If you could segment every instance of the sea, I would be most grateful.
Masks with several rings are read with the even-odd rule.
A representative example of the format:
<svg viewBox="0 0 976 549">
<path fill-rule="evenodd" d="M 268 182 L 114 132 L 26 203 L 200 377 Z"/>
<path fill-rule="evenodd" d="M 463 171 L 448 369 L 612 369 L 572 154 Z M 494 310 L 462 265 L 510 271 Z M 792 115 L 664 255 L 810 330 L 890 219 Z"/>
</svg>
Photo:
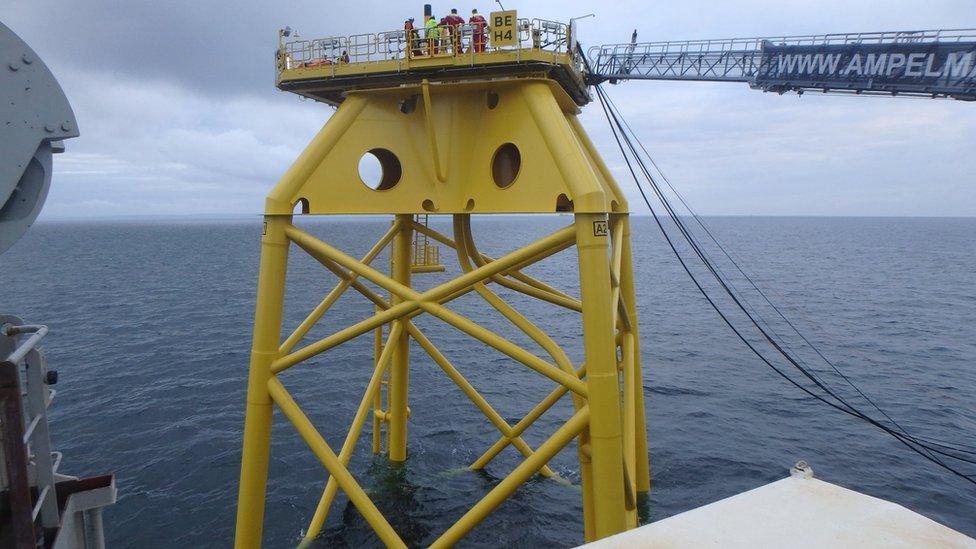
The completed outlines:
<svg viewBox="0 0 976 549">
<path fill-rule="evenodd" d="M 119 498 L 104 514 L 109 547 L 229 547 L 233 541 L 247 372 L 262 226 L 258 216 L 231 220 L 39 222 L 0 261 L 0 310 L 51 327 L 43 346 L 50 366 L 61 374 L 50 418 L 54 447 L 65 455 L 60 472 L 75 475 L 116 474 Z M 714 217 L 703 221 L 755 284 L 844 376 L 832 370 L 766 303 L 713 243 L 705 248 L 771 333 L 834 391 L 872 417 L 882 416 L 844 380 L 848 379 L 910 433 L 956 446 L 976 448 L 976 219 L 920 218 Z M 747 349 L 698 292 L 649 217 L 634 218 L 633 240 L 652 489 L 639 503 L 642 522 L 655 521 L 786 477 L 795 461 L 806 460 L 818 478 L 900 504 L 969 535 L 976 536 L 976 486 L 926 460 L 875 427 L 825 406 L 792 386 Z M 499 437 L 497 431 L 415 344 L 411 353 L 408 460 L 398 466 L 371 452 L 369 424 L 354 452 L 350 469 L 410 547 L 428 545 L 507 474 L 520 458 L 508 448 L 482 472 L 466 468 Z M 570 446 L 550 463 L 561 479 L 533 478 L 463 539 L 461 547 L 570 547 L 583 542 L 576 452 Z M 372 334 L 367 334 L 281 373 L 281 380 L 332 447 L 340 448 L 372 368 Z M 275 413 L 263 535 L 266 547 L 289 547 L 298 544 L 322 492 L 327 474 L 288 422 Z M 415 323 L 509 422 L 516 422 L 554 387 L 551 381 L 437 320 L 420 316 Z M 295 246 L 290 253 L 282 337 L 288 335 L 335 284 L 335 277 Z M 472 221 L 480 250 L 498 256 L 571 223 L 571 216 L 492 216 Z M 295 224 L 351 255 L 362 256 L 389 226 L 388 218 L 298 219 Z M 581 329 L 577 314 L 498 288 L 497 293 L 555 339 L 578 365 L 581 354 Z M 355 508 L 340 493 L 317 544 L 322 547 L 380 546 Z M 798 381 L 801 375 L 765 344 L 683 244 L 678 246 L 693 272 L 733 322 L 773 364 Z M 372 314 L 373 305 L 349 289 L 300 345 L 305 345 Z M 544 357 L 543 353 L 478 296 L 470 293 L 449 306 Z M 571 248 L 526 270 L 572 295 L 578 291 L 575 254 Z M 572 405 L 564 399 L 524 435 L 530 445 L 537 446 L 569 417 Z M 415 286 L 427 289 L 460 273 L 452 250 L 441 247 L 444 273 L 414 275 Z M 431 217 L 432 228 L 449 233 L 450 219 Z M 961 473 L 976 474 L 973 464 L 951 462 Z M 389 261 L 384 253 L 373 264 L 384 269 Z"/>
</svg>

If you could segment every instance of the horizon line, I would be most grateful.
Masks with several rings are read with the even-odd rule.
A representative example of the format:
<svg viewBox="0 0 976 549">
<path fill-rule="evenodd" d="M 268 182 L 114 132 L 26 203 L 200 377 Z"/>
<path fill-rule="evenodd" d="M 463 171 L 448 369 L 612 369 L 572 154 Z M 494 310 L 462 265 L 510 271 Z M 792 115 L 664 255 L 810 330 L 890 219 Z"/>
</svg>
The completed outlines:
<svg viewBox="0 0 976 549">
<path fill-rule="evenodd" d="M 82 217 L 41 217 L 32 224 L 65 223 L 133 222 L 189 221 L 206 222 L 217 222 L 259 220 L 264 217 L 264 213 L 241 213 L 237 214 L 216 213 L 212 214 L 170 214 L 94 216 Z M 698 217 L 711 218 L 789 218 L 886 219 L 976 219 L 976 215 L 949 215 L 941 214 L 929 215 L 901 214 L 897 215 L 887 214 L 698 214 Z M 352 220 L 356 219 L 385 218 L 393 214 L 296 214 L 295 218 Z M 478 216 L 515 217 L 544 216 L 570 216 L 573 212 L 553 212 L 551 213 L 491 213 L 473 214 Z M 632 217 L 651 217 L 650 212 L 630 212 Z M 453 214 L 427 214 L 434 218 L 452 215 Z M 686 218 L 694 217 L 690 214 L 682 214 L 677 217 Z"/>
</svg>

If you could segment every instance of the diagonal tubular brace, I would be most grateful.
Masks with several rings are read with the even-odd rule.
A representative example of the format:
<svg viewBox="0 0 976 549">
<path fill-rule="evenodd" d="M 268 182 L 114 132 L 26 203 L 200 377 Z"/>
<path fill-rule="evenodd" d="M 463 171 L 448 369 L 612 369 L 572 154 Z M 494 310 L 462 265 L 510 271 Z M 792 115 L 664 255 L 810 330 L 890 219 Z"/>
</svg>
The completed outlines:
<svg viewBox="0 0 976 549">
<path fill-rule="evenodd" d="M 379 390 L 381 381 L 389 366 L 394 346 L 390 343 L 395 341 L 403 331 L 403 326 L 406 321 L 396 321 L 393 326 L 372 374 L 339 454 L 338 458 L 343 467 L 347 466 L 360 436 L 363 425 L 374 396 Z M 330 475 L 308 529 L 303 539 L 303 544 L 311 541 L 319 534 L 324 524 L 330 507 L 338 487 L 335 475 Z"/>
<path fill-rule="evenodd" d="M 270 369 L 275 373 L 389 322 L 403 317 L 419 309 L 431 314 L 476 338 L 555 381 L 566 386 L 579 395 L 586 395 L 587 388 L 581 381 L 505 339 L 435 302 L 463 287 L 485 279 L 496 273 L 533 257 L 546 257 L 571 245 L 574 227 L 562 229 L 496 261 L 422 293 L 402 285 L 323 242 L 294 227 L 287 227 L 285 235 L 320 261 L 327 259 L 398 295 L 405 300 L 378 314 L 274 361 Z M 366 288 L 353 284 L 360 291 Z"/>
<path fill-rule="evenodd" d="M 524 294 L 578 312 L 582 310 L 578 299 L 572 297 L 523 273 L 515 267 L 492 276 L 491 280 L 505 287 Z M 414 230 L 425 234 L 447 246 L 456 249 L 458 245 L 454 240 L 426 226 L 414 223 Z M 497 260 L 479 253 L 472 247 L 472 259 L 479 268 Z M 508 280 L 508 275 L 516 280 Z"/>
<path fill-rule="evenodd" d="M 274 402 L 299 433 L 302 438 L 343 490 L 357 509 L 387 547 L 406 547 L 403 541 L 336 455 L 277 378 L 272 377 L 268 382 L 267 387 L 269 394 Z"/>
<path fill-rule="evenodd" d="M 333 289 L 309 314 L 279 348 L 279 354 L 284 355 L 288 354 L 335 302 L 355 280 L 359 275 L 353 275 L 352 279 L 341 279 Z M 390 228 L 364 256 L 360 262 L 368 266 L 372 261 L 389 243 L 400 229 L 399 223 L 395 220 Z"/>
</svg>

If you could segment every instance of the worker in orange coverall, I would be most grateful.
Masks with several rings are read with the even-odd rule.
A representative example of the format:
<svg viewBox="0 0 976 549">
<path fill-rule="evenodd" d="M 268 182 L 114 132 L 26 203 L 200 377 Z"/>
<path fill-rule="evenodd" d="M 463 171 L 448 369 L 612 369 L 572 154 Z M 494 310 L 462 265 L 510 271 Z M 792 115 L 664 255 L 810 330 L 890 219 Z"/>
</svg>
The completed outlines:
<svg viewBox="0 0 976 549">
<path fill-rule="evenodd" d="M 487 22 L 484 17 L 479 14 L 478 13 L 477 9 L 473 9 L 472 14 L 468 22 L 473 28 L 473 46 L 476 53 L 485 52 L 486 40 Z"/>
</svg>

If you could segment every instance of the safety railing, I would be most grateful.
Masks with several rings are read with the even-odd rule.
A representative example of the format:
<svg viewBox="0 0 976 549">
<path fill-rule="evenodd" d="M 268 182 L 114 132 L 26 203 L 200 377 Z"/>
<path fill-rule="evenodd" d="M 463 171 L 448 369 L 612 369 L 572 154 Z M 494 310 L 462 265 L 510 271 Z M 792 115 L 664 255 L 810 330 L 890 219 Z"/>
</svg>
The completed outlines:
<svg viewBox="0 0 976 549">
<path fill-rule="evenodd" d="M 976 40 L 976 29 L 941 29 L 930 30 L 761 37 L 613 44 L 591 47 L 587 53 L 592 71 L 598 75 L 612 78 L 641 77 L 678 79 L 748 81 L 758 69 L 764 43 L 779 46 L 809 46 L 941 43 L 967 42 Z"/>
<path fill-rule="evenodd" d="M 417 266 L 431 266 L 440 264 L 439 253 L 439 247 L 430 243 L 427 239 L 415 241 L 414 245 L 412 265 Z"/>
<path fill-rule="evenodd" d="M 348 64 L 362 65 L 393 61 L 406 62 L 413 59 L 464 57 L 476 62 L 478 54 L 533 49 L 556 53 L 568 53 L 575 59 L 575 53 L 570 50 L 570 27 L 565 23 L 537 18 L 533 19 L 519 18 L 514 46 L 497 46 L 491 43 L 488 26 L 467 23 L 460 25 L 439 25 L 435 27 L 396 30 L 347 36 L 339 36 L 307 40 L 298 40 L 282 43 L 277 56 L 277 72 L 299 68 L 335 67 Z"/>
<path fill-rule="evenodd" d="M 732 51 L 759 51 L 765 42 L 781 46 L 865 44 L 923 43 L 932 42 L 964 42 L 976 40 L 976 29 L 931 30 L 858 33 L 846 33 L 811 35 L 753 37 L 744 38 L 714 39 L 613 44 L 591 47 L 587 53 L 592 62 L 599 56 L 622 54 L 718 53 Z"/>
</svg>

